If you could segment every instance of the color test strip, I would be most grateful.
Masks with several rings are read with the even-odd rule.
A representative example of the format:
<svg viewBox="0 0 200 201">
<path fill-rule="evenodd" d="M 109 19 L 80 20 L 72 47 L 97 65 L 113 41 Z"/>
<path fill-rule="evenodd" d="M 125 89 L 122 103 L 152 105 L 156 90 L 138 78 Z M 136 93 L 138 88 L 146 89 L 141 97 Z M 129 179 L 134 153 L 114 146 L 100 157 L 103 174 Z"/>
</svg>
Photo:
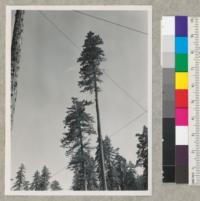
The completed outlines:
<svg viewBox="0 0 200 201">
<path fill-rule="evenodd" d="M 200 17 L 190 17 L 188 21 L 188 25 L 189 45 L 188 50 L 189 48 L 189 95 L 188 93 L 189 101 L 189 136 L 189 184 L 194 185 L 200 185 L 200 59 L 199 55 L 200 49 Z"/>
<path fill-rule="evenodd" d="M 175 17 L 163 17 L 161 23 L 162 28 L 161 33 L 161 61 L 163 81 L 162 86 L 162 91 L 163 97 L 162 101 L 163 113 L 162 112 L 163 129 L 162 133 L 163 137 L 163 182 L 175 182 L 175 109 L 174 105 L 175 99 L 175 92 L 174 88 L 175 84 Z"/>
<path fill-rule="evenodd" d="M 162 17 L 161 48 L 161 62 L 163 79 L 163 83 L 162 87 L 163 91 L 163 116 L 162 114 L 163 122 L 163 182 L 188 183 L 192 185 L 200 185 L 200 58 L 199 54 L 200 48 L 200 17 L 193 17 L 179 16 L 173 17 Z"/>
<path fill-rule="evenodd" d="M 176 73 L 175 78 L 175 106 L 176 110 L 175 114 L 176 134 L 175 159 L 175 179 L 176 183 L 188 183 L 188 166 L 189 168 L 188 159 L 188 103 L 188 18 L 185 16 L 176 16 L 175 19 L 175 69 Z"/>
</svg>

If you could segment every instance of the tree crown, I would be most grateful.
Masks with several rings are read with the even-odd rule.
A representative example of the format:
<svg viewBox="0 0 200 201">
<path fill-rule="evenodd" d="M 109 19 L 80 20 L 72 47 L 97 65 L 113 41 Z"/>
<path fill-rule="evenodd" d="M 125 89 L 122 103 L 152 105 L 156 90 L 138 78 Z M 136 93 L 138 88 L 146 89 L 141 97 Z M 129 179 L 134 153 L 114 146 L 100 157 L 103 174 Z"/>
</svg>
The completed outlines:
<svg viewBox="0 0 200 201">
<path fill-rule="evenodd" d="M 103 44 L 103 40 L 101 39 L 99 35 L 95 35 L 94 33 L 90 31 L 86 36 L 86 38 L 83 47 L 83 51 L 82 51 L 80 56 L 77 60 L 77 62 L 79 62 L 81 66 L 80 72 L 80 80 L 78 84 L 82 89 L 82 92 L 90 91 L 88 92 L 92 93 L 95 89 L 95 83 L 98 84 L 97 83 L 102 81 L 100 77 L 103 74 L 102 69 L 99 68 L 100 63 L 105 60 L 103 51 L 99 46 Z M 96 87 L 96 88 L 99 92 L 100 88 L 97 86 Z"/>
</svg>

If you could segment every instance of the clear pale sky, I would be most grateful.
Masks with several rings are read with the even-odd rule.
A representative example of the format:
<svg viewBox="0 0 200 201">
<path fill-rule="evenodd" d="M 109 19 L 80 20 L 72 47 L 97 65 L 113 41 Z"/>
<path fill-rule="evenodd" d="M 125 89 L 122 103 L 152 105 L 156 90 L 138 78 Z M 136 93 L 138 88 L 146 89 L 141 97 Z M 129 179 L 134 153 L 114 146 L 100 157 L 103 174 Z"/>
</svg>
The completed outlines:
<svg viewBox="0 0 200 201">
<path fill-rule="evenodd" d="M 24 27 L 20 68 L 18 80 L 18 93 L 14 118 L 14 127 L 12 133 L 11 155 L 12 177 L 14 177 L 18 168 L 20 163 L 24 163 L 27 170 L 27 179 L 32 180 L 33 173 L 37 170 L 41 170 L 42 166 L 46 165 L 53 174 L 68 164 L 68 160 L 65 156 L 65 150 L 60 147 L 60 140 L 64 131 L 63 121 L 65 116 L 66 108 L 71 106 L 71 97 L 89 98 L 93 100 L 93 96 L 81 94 L 77 84 L 79 77 L 79 65 L 76 61 L 80 54 L 85 37 L 88 31 L 92 31 L 103 39 L 104 43 L 102 47 L 105 53 L 106 61 L 102 62 L 101 67 L 117 82 L 119 86 L 125 90 L 145 108 L 147 108 L 147 35 L 136 32 L 114 25 L 85 16 L 79 14 L 72 11 L 44 11 L 45 15 L 49 18 L 74 41 L 80 50 L 72 45 L 70 42 L 37 11 L 26 11 L 24 18 Z M 112 146 L 120 148 L 120 153 L 128 160 L 135 162 L 137 147 L 136 149 L 137 139 L 134 134 L 142 131 L 143 125 L 147 123 L 147 115 L 141 116 L 138 120 L 124 128 L 114 135 L 115 132 L 144 111 L 107 77 L 103 74 L 102 92 L 99 93 L 99 99 L 102 130 L 101 134 L 111 136 Z M 113 22 L 147 32 L 147 13 L 143 11 L 83 11 L 86 13 L 107 19 Z M 73 174 L 68 170 L 63 170 L 52 178 L 58 180 L 64 189 L 69 189 L 70 187 Z M 91 112 L 95 118 L 96 116 L 94 105 L 88 107 L 88 112 Z M 96 144 L 96 135 L 92 140 L 94 147 Z"/>
</svg>

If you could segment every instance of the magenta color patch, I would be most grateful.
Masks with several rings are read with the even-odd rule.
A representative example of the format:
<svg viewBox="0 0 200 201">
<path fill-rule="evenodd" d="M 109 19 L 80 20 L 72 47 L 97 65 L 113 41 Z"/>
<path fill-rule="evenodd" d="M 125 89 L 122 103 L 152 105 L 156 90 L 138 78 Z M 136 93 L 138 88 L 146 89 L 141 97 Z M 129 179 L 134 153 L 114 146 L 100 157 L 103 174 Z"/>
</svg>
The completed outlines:
<svg viewBox="0 0 200 201">
<path fill-rule="evenodd" d="M 187 126 L 188 124 L 188 108 L 177 108 L 176 111 L 176 125 L 179 126 Z"/>
</svg>

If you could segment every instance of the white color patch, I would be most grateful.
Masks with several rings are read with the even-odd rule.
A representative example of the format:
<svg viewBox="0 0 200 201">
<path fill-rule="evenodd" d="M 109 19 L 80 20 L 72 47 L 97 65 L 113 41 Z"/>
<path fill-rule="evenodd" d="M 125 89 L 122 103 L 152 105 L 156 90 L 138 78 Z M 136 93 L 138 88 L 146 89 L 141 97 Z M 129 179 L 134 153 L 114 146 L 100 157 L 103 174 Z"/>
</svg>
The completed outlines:
<svg viewBox="0 0 200 201">
<path fill-rule="evenodd" d="M 173 16 L 164 16 L 162 19 L 162 35 L 171 35 L 175 36 L 175 17 Z"/>
<path fill-rule="evenodd" d="M 188 145 L 188 126 L 176 126 L 176 145 Z"/>
</svg>

